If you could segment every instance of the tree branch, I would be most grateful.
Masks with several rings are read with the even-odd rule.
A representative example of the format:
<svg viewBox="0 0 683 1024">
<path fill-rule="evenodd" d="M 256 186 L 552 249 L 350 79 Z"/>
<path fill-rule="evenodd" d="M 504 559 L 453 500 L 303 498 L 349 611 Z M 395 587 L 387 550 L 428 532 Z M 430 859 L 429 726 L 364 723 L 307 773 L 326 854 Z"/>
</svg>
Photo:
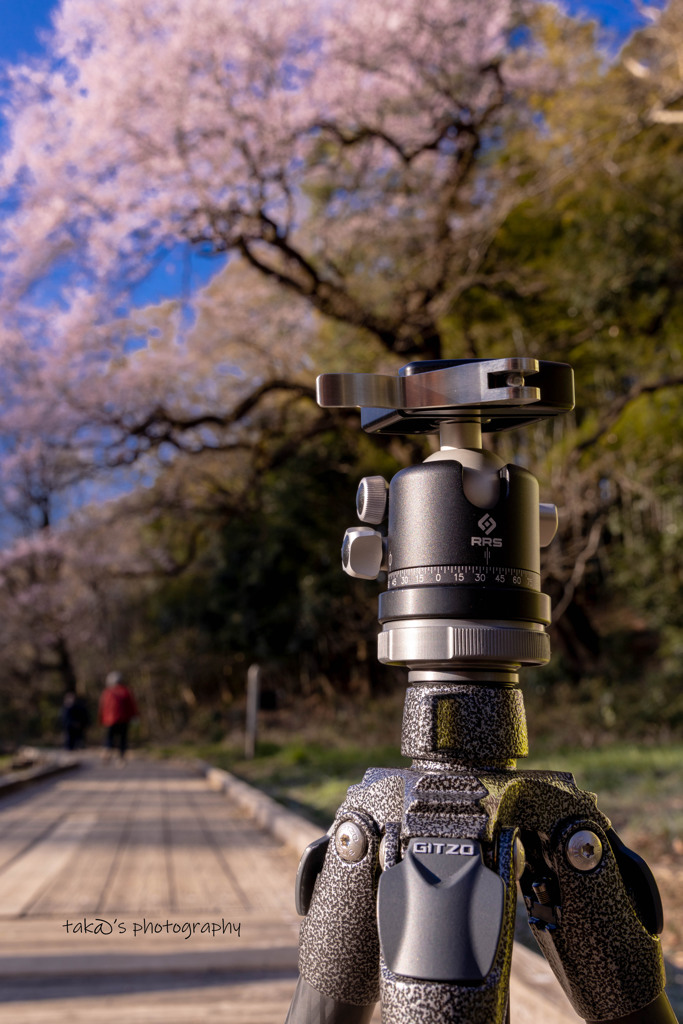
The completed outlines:
<svg viewBox="0 0 683 1024">
<path fill-rule="evenodd" d="M 389 351 L 399 351 L 398 339 L 399 335 L 397 325 L 388 320 L 377 316 L 361 306 L 347 291 L 336 284 L 322 278 L 312 265 L 302 254 L 292 247 L 286 238 L 279 236 L 273 224 L 269 229 L 261 232 L 257 238 L 241 235 L 237 243 L 239 251 L 252 267 L 299 295 L 305 297 L 319 312 L 341 322 L 365 329 L 374 334 Z M 292 268 L 289 272 L 264 260 L 255 250 L 254 245 L 264 241 L 274 247 Z M 262 215 L 261 221 L 264 227 L 268 219 Z"/>
<path fill-rule="evenodd" d="M 571 575 L 563 590 L 562 598 L 553 609 L 552 614 L 553 622 L 557 622 L 566 611 L 573 598 L 577 588 L 583 579 L 588 561 L 595 555 L 599 546 L 606 517 L 604 515 L 594 521 L 585 545 L 580 554 L 577 558 Z"/>
<path fill-rule="evenodd" d="M 574 454 L 579 454 L 596 444 L 611 427 L 628 405 L 642 395 L 656 392 L 664 389 L 683 385 L 683 374 L 662 378 L 654 382 L 636 382 L 627 393 L 613 400 L 600 418 L 598 426 L 591 436 L 578 443 L 574 449 Z"/>
</svg>

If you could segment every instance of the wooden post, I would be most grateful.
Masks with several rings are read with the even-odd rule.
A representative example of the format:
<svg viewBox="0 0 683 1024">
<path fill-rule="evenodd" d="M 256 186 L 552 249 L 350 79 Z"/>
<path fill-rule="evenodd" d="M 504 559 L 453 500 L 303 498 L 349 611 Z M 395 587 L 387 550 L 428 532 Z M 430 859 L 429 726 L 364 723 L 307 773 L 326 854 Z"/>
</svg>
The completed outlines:
<svg viewBox="0 0 683 1024">
<path fill-rule="evenodd" d="M 246 714 L 245 750 L 245 759 L 253 759 L 255 755 L 257 732 L 257 724 L 260 695 L 260 668 L 258 664 L 253 664 L 248 668 L 247 683 Z"/>
</svg>

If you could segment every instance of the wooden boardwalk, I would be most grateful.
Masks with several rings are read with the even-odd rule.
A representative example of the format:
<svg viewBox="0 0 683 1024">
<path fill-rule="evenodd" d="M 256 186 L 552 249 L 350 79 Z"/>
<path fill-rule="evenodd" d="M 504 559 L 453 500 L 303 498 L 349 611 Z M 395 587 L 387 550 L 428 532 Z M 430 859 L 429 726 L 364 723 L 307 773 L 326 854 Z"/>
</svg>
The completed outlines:
<svg viewBox="0 0 683 1024">
<path fill-rule="evenodd" d="M 244 1024 L 269 1024 L 283 1020 L 296 980 L 296 958 L 299 922 L 292 905 L 297 855 L 278 844 L 187 767 L 134 759 L 123 768 L 92 759 L 80 769 L 0 802 L 0 1021 L 25 1022 L 160 1022 L 183 1024 L 218 1020 Z"/>
<path fill-rule="evenodd" d="M 292 904 L 298 854 L 279 844 L 188 766 L 135 759 L 121 767 L 89 757 L 80 769 L 0 800 L 0 1021 L 18 1024 L 182 1024 L 282 1024 L 295 986 L 299 921 Z M 539 957 L 521 948 L 514 955 L 512 990 L 512 1024 L 561 1024 L 576 1020 L 550 973 Z M 380 1022 L 379 1006 L 372 1021 Z"/>
</svg>

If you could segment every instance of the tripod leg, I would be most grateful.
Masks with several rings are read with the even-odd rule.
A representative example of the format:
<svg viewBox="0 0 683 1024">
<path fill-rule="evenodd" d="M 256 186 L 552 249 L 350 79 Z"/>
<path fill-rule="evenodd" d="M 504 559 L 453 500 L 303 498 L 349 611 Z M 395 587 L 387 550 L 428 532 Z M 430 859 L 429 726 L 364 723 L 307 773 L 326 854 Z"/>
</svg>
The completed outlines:
<svg viewBox="0 0 683 1024">
<path fill-rule="evenodd" d="M 678 1024 L 677 1019 L 666 995 L 663 991 L 653 1002 L 639 1010 L 622 1017 L 599 1021 L 587 1021 L 586 1024 Z"/>
<path fill-rule="evenodd" d="M 379 943 L 376 920 L 375 894 L 379 862 L 379 829 L 373 820 L 360 812 L 343 810 L 338 816 L 331 834 L 310 847 L 302 860 L 297 883 L 297 908 L 305 914 L 301 929 L 299 960 L 300 977 L 287 1020 L 290 1024 L 368 1024 L 379 996 Z"/>
<path fill-rule="evenodd" d="M 372 1016 L 375 1004 L 360 1006 L 343 1002 L 320 992 L 300 977 L 284 1024 L 368 1024 Z"/>
<path fill-rule="evenodd" d="M 663 962 L 658 935 L 662 927 L 661 904 L 653 877 L 644 862 L 624 846 L 611 829 L 603 829 L 595 820 L 577 819 L 561 822 L 543 853 L 530 842 L 531 860 L 521 882 L 535 938 L 578 1014 L 591 1024 L 676 1024 L 676 1018 L 663 991 L 665 982 Z"/>
</svg>

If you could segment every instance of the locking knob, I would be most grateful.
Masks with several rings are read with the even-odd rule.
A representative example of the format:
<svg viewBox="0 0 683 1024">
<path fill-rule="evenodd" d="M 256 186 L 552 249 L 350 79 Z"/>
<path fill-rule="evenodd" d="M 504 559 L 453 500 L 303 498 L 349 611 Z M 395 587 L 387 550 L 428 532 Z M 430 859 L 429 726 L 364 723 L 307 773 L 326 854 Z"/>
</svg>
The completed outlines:
<svg viewBox="0 0 683 1024">
<path fill-rule="evenodd" d="M 342 547 L 342 567 L 347 574 L 353 577 L 365 579 L 376 579 L 381 570 L 383 558 L 383 538 L 381 533 L 368 527 L 352 527 L 346 530 Z"/>
<path fill-rule="evenodd" d="M 356 498 L 356 506 L 359 519 L 363 522 L 368 522 L 374 524 L 380 524 L 386 516 L 387 497 L 389 486 L 386 480 L 381 476 L 363 477 L 359 485 Z"/>
<path fill-rule="evenodd" d="M 558 513 L 555 504 L 541 503 L 539 507 L 540 519 L 540 545 L 542 548 L 546 547 L 551 543 L 555 536 L 558 528 Z"/>
</svg>

